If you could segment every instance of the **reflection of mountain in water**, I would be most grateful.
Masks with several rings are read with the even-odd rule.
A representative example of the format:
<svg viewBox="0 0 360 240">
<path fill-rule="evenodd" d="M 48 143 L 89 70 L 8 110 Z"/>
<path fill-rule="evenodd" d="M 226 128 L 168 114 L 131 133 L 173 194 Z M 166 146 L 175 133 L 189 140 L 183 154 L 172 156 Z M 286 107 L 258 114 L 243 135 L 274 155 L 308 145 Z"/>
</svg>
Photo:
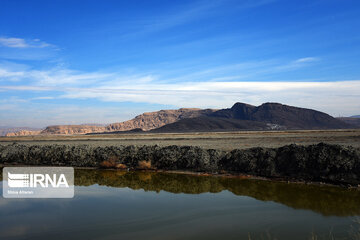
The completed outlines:
<svg viewBox="0 0 360 240">
<path fill-rule="evenodd" d="M 360 191 L 354 189 L 350 190 L 337 187 L 299 184 L 265 181 L 234 178 L 207 176 L 200 176 L 180 174 L 141 172 L 128 172 L 100 170 L 75 170 L 75 184 L 79 186 L 86 186 L 96 184 L 112 187 L 118 187 L 122 188 L 127 187 L 135 190 L 140 189 L 147 191 L 154 191 L 158 192 L 162 190 L 173 193 L 199 194 L 208 192 L 215 193 L 227 190 L 237 195 L 248 196 L 263 201 L 272 201 L 283 204 L 296 209 L 308 209 L 326 215 L 347 216 L 360 215 Z"/>
</svg>

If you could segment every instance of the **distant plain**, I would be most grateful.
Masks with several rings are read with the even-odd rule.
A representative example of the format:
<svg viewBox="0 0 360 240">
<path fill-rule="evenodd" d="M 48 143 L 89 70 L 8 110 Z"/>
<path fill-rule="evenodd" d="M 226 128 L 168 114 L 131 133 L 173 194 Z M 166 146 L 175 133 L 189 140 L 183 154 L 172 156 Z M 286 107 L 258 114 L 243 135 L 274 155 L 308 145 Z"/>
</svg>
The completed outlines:
<svg viewBox="0 0 360 240">
<path fill-rule="evenodd" d="M 15 142 L 28 145 L 47 145 L 51 144 L 72 145 L 79 145 L 84 144 L 94 146 L 131 145 L 153 145 L 166 146 L 170 145 L 187 146 L 197 146 L 208 149 L 219 149 L 223 150 L 242 149 L 256 147 L 278 147 L 290 144 L 296 144 L 305 145 L 316 144 L 322 142 L 332 144 L 348 145 L 355 147 L 360 147 L 360 129 L 349 130 L 309 130 L 287 131 L 252 131 L 228 132 L 176 133 L 178 134 L 170 133 L 165 134 L 159 133 L 110 134 L 102 135 L 46 135 L 34 136 L 12 137 L 0 137 L 0 145 L 6 145 Z"/>
</svg>

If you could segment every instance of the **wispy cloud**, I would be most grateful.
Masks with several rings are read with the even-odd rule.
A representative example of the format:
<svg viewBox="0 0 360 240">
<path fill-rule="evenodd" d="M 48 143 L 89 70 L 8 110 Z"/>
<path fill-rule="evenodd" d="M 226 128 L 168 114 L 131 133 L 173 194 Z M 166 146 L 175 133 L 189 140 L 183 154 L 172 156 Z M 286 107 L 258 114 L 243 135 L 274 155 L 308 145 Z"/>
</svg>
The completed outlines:
<svg viewBox="0 0 360 240">
<path fill-rule="evenodd" d="M 10 92 L 15 95 L 20 96 L 24 92 L 32 92 L 27 100 L 33 103 L 49 102 L 60 103 L 65 99 L 70 99 L 72 103 L 84 100 L 94 100 L 106 109 L 101 113 L 106 115 L 111 113 L 106 106 L 110 103 L 125 103 L 152 104 L 157 106 L 188 107 L 217 108 L 229 107 L 235 102 L 241 101 L 256 105 L 266 102 L 279 102 L 297 106 L 317 109 L 335 115 L 353 115 L 360 111 L 360 80 L 352 81 L 346 81 L 340 80 L 336 82 L 282 81 L 269 82 L 265 81 L 255 81 L 265 74 L 275 74 L 305 67 L 320 60 L 318 57 L 305 57 L 287 61 L 271 60 L 255 62 L 248 62 L 221 66 L 200 70 L 191 74 L 180 75 L 171 79 L 164 77 L 161 71 L 153 73 L 127 73 L 119 71 L 115 72 L 108 71 L 86 72 L 57 68 L 45 70 L 19 69 L 13 70 L 0 65 L 0 77 L 3 81 L 0 87 L 0 91 Z M 15 109 L 11 102 L 6 102 L 7 109 Z M 90 113 L 86 114 L 82 109 L 85 123 Z M 13 84 L 9 79 L 18 81 Z M 83 118 L 77 116 L 78 122 Z M 30 103 L 23 103 L 24 106 Z"/>
<path fill-rule="evenodd" d="M 294 60 L 286 61 L 282 60 L 272 59 L 257 61 L 250 61 L 239 63 L 213 67 L 197 71 L 193 70 L 191 73 L 178 76 L 168 79 L 168 81 L 177 82 L 198 80 L 199 81 L 227 81 L 252 80 L 257 81 L 265 76 L 275 75 L 279 73 L 289 72 L 292 71 L 311 66 L 318 63 L 321 59 L 317 57 L 308 57 Z"/>
<path fill-rule="evenodd" d="M 126 28 L 128 31 L 121 34 L 121 38 L 132 38 L 163 31 L 177 27 L 182 25 L 187 24 L 200 19 L 204 19 L 214 17 L 214 16 L 223 14 L 223 9 L 222 8 L 229 1 L 205 1 L 191 1 L 190 4 L 184 4 L 181 8 L 177 8 L 176 11 L 164 12 L 155 16 L 157 17 L 145 18 L 138 18 L 134 21 L 127 22 L 127 26 L 120 29 Z M 250 1 L 237 1 L 232 10 L 238 12 L 260 7 L 274 2 L 278 0 L 254 0 Z M 105 31 L 109 31 L 108 30 L 105 26 Z"/>
<path fill-rule="evenodd" d="M 154 18 L 148 19 L 149 18 L 140 19 L 136 19 L 136 21 L 128 22 L 130 27 L 128 32 L 122 34 L 122 38 L 132 38 L 169 29 L 175 27 L 179 26 L 192 21 L 196 19 L 202 18 L 209 15 L 210 12 L 218 6 L 221 5 L 221 2 L 199 1 L 198 2 L 194 1 L 191 5 L 184 9 L 169 13 L 165 13 Z"/>
<path fill-rule="evenodd" d="M 25 41 L 24 39 L 16 38 L 0 38 L 0 43 L 2 46 L 16 48 L 24 48 L 28 47 L 28 45 Z"/>
<path fill-rule="evenodd" d="M 300 58 L 296 60 L 292 61 L 291 61 L 288 63 L 277 66 L 276 66 L 269 72 L 274 72 L 289 71 L 299 69 L 310 65 L 320 61 L 321 59 L 317 57 L 307 57 L 303 58 Z"/>
<path fill-rule="evenodd" d="M 3 78 L 8 78 L 19 77 L 23 77 L 24 72 L 23 74 L 23 72 L 9 71 L 5 69 L 0 68 L 0 81 L 2 77 Z"/>
<path fill-rule="evenodd" d="M 123 86 L 130 82 L 138 86 L 144 83 L 156 84 L 157 83 L 204 82 L 239 81 L 256 81 L 264 76 L 275 75 L 282 72 L 287 72 L 309 66 L 317 58 L 313 57 L 309 57 L 290 61 L 268 60 L 258 61 L 254 61 L 223 65 L 223 66 L 210 67 L 203 69 L 196 69 L 188 70 L 184 73 L 174 71 L 171 76 L 167 76 L 168 70 L 155 70 L 150 72 L 138 73 L 133 71 L 129 73 L 122 71 L 107 71 L 85 72 L 64 68 L 54 68 L 45 70 L 19 69 L 14 70 L 8 67 L 0 65 L 0 80 L 22 81 L 26 81 L 27 85 L 36 86 L 52 87 L 54 86 L 63 88 L 70 87 L 84 87 L 86 88 L 94 86 L 114 86 L 119 85 Z"/>
<path fill-rule="evenodd" d="M 71 91 L 67 91 L 60 97 L 65 98 L 98 99 L 102 101 L 120 102 L 125 101 L 140 102 L 144 102 L 156 104 L 169 104 L 178 107 L 230 107 L 234 102 L 241 101 L 255 104 L 259 104 L 269 101 L 274 101 L 286 103 L 304 107 L 315 108 L 334 114 L 344 112 L 343 106 L 347 106 L 345 111 L 354 111 L 359 110 L 360 104 L 355 100 L 360 98 L 360 81 L 340 81 L 338 82 L 191 82 L 184 84 L 151 84 L 119 86 L 104 86 L 100 88 L 88 89 L 78 89 Z"/>
<path fill-rule="evenodd" d="M 211 107 L 215 108 L 231 106 L 235 102 L 240 101 L 250 103 L 255 105 L 270 101 L 280 102 L 303 107 L 313 108 L 327 112 L 334 115 L 340 114 L 345 115 L 351 114 L 360 110 L 360 104 L 358 100 L 360 99 L 360 80 L 355 81 L 321 82 L 195 82 L 172 84 L 156 84 L 150 83 L 136 84 L 132 83 L 107 86 L 106 85 L 90 88 L 68 88 L 46 87 L 12 86 L 0 86 L 0 89 L 6 90 L 27 91 L 56 91 L 60 92 L 57 98 L 68 99 L 96 99 L 105 102 L 135 102 L 140 103 L 163 104 L 171 105 L 175 107 Z"/>
<path fill-rule="evenodd" d="M 45 97 L 37 97 L 31 99 L 33 100 L 48 100 L 55 99 L 55 97 L 47 96 L 43 96 Z"/>
<path fill-rule="evenodd" d="M 54 61 L 56 57 L 60 54 L 60 50 L 56 45 L 50 44 L 39 39 L 28 39 L 24 38 L 8 37 L 0 36 L 0 68 L 2 68 L 4 61 L 16 61 L 20 60 L 31 61 L 35 60 L 37 61 L 46 60 L 50 60 Z M 9 62 L 6 64 L 7 66 Z"/>
<path fill-rule="evenodd" d="M 0 37 L 0 45 L 5 47 L 14 48 L 40 48 L 51 47 L 55 47 L 54 45 L 44 42 L 39 39 L 32 39 L 26 40 L 22 38 L 8 37 Z"/>
<path fill-rule="evenodd" d="M 320 58 L 314 57 L 306 57 L 304 58 L 300 58 L 295 61 L 297 63 L 304 63 L 315 62 L 320 60 Z"/>
<path fill-rule="evenodd" d="M 90 85 L 94 83 L 101 82 L 106 80 L 113 79 L 116 77 L 115 73 L 102 73 L 94 72 L 86 73 L 68 69 L 61 69 L 55 68 L 47 70 L 24 70 L 12 71 L 0 66 L 0 79 L 6 80 L 17 81 L 25 81 L 29 84 L 31 84 L 36 87 L 39 86 L 44 86 L 48 87 L 55 86 L 61 87 L 62 86 L 88 85 Z"/>
</svg>

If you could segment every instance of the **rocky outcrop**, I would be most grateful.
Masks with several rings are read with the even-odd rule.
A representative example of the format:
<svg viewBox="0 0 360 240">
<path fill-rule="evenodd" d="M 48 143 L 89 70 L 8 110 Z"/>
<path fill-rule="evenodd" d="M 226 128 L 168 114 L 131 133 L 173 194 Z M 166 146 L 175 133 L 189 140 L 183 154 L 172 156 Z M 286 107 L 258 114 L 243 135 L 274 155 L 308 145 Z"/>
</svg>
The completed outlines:
<svg viewBox="0 0 360 240">
<path fill-rule="evenodd" d="M 338 184 L 360 184 L 360 150 L 356 148 L 337 145 L 322 144 L 308 146 L 290 145 L 278 148 L 267 148 L 235 149 L 229 152 L 211 149 L 206 149 L 190 146 L 168 146 L 164 147 L 154 146 L 120 146 L 92 147 L 87 145 L 75 146 L 61 145 L 29 146 L 16 144 L 0 146 L 0 163 L 7 165 L 23 164 L 28 165 L 48 165 L 59 166 L 92 167 L 108 166 L 115 167 L 120 164 L 130 169 L 139 169 L 139 166 L 146 165 L 146 169 L 181 170 L 200 172 L 246 174 L 271 178 L 280 178 L 310 181 L 320 181 Z"/>
<path fill-rule="evenodd" d="M 85 125 L 55 125 L 53 126 L 49 126 L 47 127 L 43 130 L 36 131 L 22 130 L 14 132 L 7 133 L 6 136 L 10 137 L 15 136 L 20 136 L 39 135 L 45 135 L 49 134 L 66 135 L 79 134 L 94 133 L 101 132 L 105 131 L 105 127 L 101 126 Z"/>
<path fill-rule="evenodd" d="M 6 136 L 13 136 L 40 135 L 54 134 L 63 135 L 81 134 L 96 133 L 107 133 L 111 132 L 115 133 L 128 132 L 137 132 L 146 131 L 157 128 L 161 127 L 167 124 L 173 123 L 182 119 L 199 117 L 202 116 L 206 116 L 218 110 L 213 109 L 208 109 L 186 108 L 182 108 L 175 110 L 160 110 L 160 111 L 144 113 L 135 117 L 136 118 L 126 121 L 117 123 L 113 123 L 106 126 L 92 125 L 61 125 L 47 126 L 44 130 L 40 131 L 15 131 L 7 134 Z"/>
<path fill-rule="evenodd" d="M 27 135 L 32 133 L 36 134 L 42 130 L 38 128 L 24 127 L 0 127 L 0 136 L 16 136 L 15 132 L 16 133 L 18 133 L 18 135 Z"/>
<path fill-rule="evenodd" d="M 100 125 L 87 125 L 83 124 L 81 125 L 57 125 L 49 126 L 42 130 L 22 130 L 12 131 L 8 132 L 5 136 L 9 137 L 20 136 L 41 135 L 49 135 L 53 134 L 60 135 L 84 134 L 91 133 L 96 133 L 105 131 L 105 127 Z"/>
<path fill-rule="evenodd" d="M 34 135 L 38 135 L 42 132 L 39 130 L 34 130 L 36 131 L 30 130 L 20 130 L 18 131 L 6 133 L 8 134 L 4 135 L 8 137 L 15 136 L 25 136 Z"/>
<path fill-rule="evenodd" d="M 132 119 L 131 120 L 119 123 L 114 123 L 106 126 L 106 130 L 110 132 L 113 131 L 127 131 L 132 130 L 138 128 L 146 131 L 161 127 L 167 124 L 173 123 L 182 119 L 199 117 L 209 115 L 217 110 L 211 109 L 184 108 L 181 108 L 177 110 L 162 110 L 154 112 L 150 112 L 139 115 Z"/>
<path fill-rule="evenodd" d="M 41 134 L 62 134 L 66 135 L 79 134 L 83 134 L 97 132 L 103 132 L 105 129 L 106 128 L 102 126 L 84 125 L 53 125 L 55 126 L 50 126 L 46 127 L 42 132 L 41 130 Z"/>
</svg>

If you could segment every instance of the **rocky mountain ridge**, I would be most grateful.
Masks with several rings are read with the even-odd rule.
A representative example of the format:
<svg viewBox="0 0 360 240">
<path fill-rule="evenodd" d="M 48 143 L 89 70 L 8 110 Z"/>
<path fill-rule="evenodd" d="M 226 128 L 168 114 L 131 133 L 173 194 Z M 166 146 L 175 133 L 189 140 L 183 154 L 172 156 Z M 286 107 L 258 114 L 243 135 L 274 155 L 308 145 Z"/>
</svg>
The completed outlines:
<svg viewBox="0 0 360 240">
<path fill-rule="evenodd" d="M 346 119 L 337 119 L 325 113 L 311 109 L 295 107 L 278 103 L 266 103 L 256 106 L 238 102 L 230 108 L 218 110 L 214 109 L 182 108 L 175 110 L 162 110 L 154 112 L 149 112 L 141 114 L 130 120 L 122 122 L 109 124 L 105 126 L 93 125 L 64 125 L 50 126 L 41 131 L 21 131 L 14 133 L 8 133 L 7 136 L 17 136 L 47 134 L 66 134 L 64 135 L 76 134 L 136 132 L 146 131 L 157 132 L 186 132 L 219 131 L 258 130 L 275 130 L 298 129 L 342 129 L 355 128 L 359 127 L 356 120 L 351 122 Z"/>
<path fill-rule="evenodd" d="M 182 119 L 199 117 L 209 115 L 213 113 L 218 110 L 211 109 L 187 108 L 182 108 L 175 110 L 162 110 L 154 112 L 150 112 L 142 114 L 137 116 L 133 119 L 124 122 L 118 123 L 114 123 L 106 126 L 106 132 L 117 131 L 127 131 L 139 128 L 143 130 L 143 131 L 147 131 L 161 127 L 167 124 L 173 123 L 178 121 Z"/>
<path fill-rule="evenodd" d="M 15 133 L 19 133 L 17 134 L 18 136 L 27 135 L 38 134 L 37 131 L 39 132 L 42 130 L 37 128 L 23 127 L 0 127 L 0 136 L 5 136 L 8 134 L 14 136 L 15 136 Z"/>
<path fill-rule="evenodd" d="M 137 116 L 130 120 L 122 122 L 117 123 L 113 123 L 105 126 L 93 125 L 61 125 L 47 126 L 44 130 L 38 131 L 19 131 L 8 133 L 7 132 L 6 136 L 16 136 L 35 135 L 58 134 L 62 135 L 81 134 L 94 133 L 107 132 L 130 131 L 136 129 L 141 129 L 144 131 L 148 131 L 157 128 L 161 127 L 167 124 L 173 123 L 182 119 L 189 118 L 193 118 L 208 115 L 218 110 L 214 109 L 183 108 L 174 110 L 162 110 L 154 112 L 147 112 Z"/>
<path fill-rule="evenodd" d="M 265 103 L 259 106 L 255 106 L 237 102 L 231 108 L 220 110 L 212 114 L 211 116 L 227 118 L 262 122 L 269 124 L 276 124 L 280 126 L 283 126 L 287 129 L 333 129 L 350 128 L 350 125 L 325 113 L 311 109 L 309 109 L 291 106 L 278 103 Z"/>
</svg>

